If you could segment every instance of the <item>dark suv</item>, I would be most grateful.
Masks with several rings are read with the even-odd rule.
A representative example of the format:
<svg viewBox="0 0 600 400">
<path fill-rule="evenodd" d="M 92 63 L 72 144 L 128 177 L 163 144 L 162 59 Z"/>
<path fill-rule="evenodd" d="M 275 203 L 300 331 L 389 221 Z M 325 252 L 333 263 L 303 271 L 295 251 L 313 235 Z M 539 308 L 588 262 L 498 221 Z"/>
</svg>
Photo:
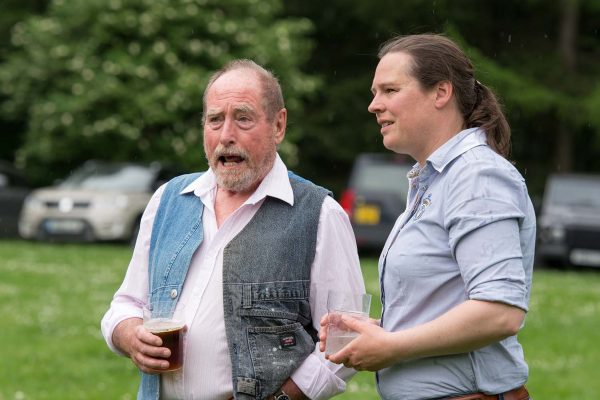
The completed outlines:
<svg viewBox="0 0 600 400">
<path fill-rule="evenodd" d="M 0 238 L 7 237 L 18 237 L 18 219 L 25 199 L 31 189 L 22 173 L 9 163 L 0 160 Z"/>
<path fill-rule="evenodd" d="M 408 188 L 408 181 L 406 176 L 413 164 L 408 157 L 391 154 L 365 153 L 357 156 L 351 174 L 348 187 L 342 195 L 340 203 L 349 216 L 353 227 L 359 249 L 374 250 L 381 250 L 398 216 L 404 211 Z"/>
<path fill-rule="evenodd" d="M 551 175 L 547 182 L 539 222 L 538 243 L 537 256 L 543 262 L 562 266 L 573 265 L 600 267 L 600 175 L 567 174 Z"/>
</svg>

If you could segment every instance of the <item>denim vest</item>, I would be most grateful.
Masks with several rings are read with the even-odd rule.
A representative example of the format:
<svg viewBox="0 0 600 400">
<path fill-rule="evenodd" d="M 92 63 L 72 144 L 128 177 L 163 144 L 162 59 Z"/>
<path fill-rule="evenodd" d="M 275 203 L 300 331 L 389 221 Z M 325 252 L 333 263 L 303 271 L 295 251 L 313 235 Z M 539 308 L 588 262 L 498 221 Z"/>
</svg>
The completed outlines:
<svg viewBox="0 0 600 400">
<path fill-rule="evenodd" d="M 315 253 L 318 224 L 322 202 L 329 192 L 289 172 L 294 198 L 294 206 L 272 197 L 267 197 L 253 218 L 231 242 L 226 245 L 223 256 L 223 300 L 226 333 L 232 368 L 234 399 L 263 399 L 275 392 L 313 350 L 316 339 L 316 332 L 312 325 L 309 301 L 310 273 Z M 203 204 L 193 192 L 180 194 L 183 189 L 201 175 L 197 173 L 177 177 L 168 183 L 163 193 L 153 226 L 149 260 L 149 297 L 151 303 L 175 308 L 193 255 L 202 242 L 203 236 L 202 216 Z M 160 376 L 143 373 L 137 399 L 158 399 L 160 392 Z"/>
</svg>

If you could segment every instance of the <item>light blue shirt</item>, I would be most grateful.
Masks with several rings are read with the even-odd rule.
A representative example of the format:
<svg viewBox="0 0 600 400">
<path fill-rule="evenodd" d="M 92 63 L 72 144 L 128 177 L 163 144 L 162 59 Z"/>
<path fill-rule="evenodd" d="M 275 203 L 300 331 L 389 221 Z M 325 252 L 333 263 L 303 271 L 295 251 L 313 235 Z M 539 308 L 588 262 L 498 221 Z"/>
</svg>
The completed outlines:
<svg viewBox="0 0 600 400">
<path fill-rule="evenodd" d="M 468 299 L 501 302 L 527 310 L 530 295 L 535 243 L 535 215 L 524 180 L 512 164 L 492 150 L 486 143 L 485 133 L 479 127 L 462 131 L 434 152 L 421 169 L 417 163 L 409 173 L 409 190 L 406 210 L 397 220 L 384 248 L 379 263 L 383 307 L 382 326 L 387 331 L 398 331 L 433 320 Z M 526 383 L 528 372 L 521 345 L 514 336 L 469 353 L 420 359 L 404 362 L 378 372 L 378 388 L 383 399 L 422 400 L 477 392 L 502 393 Z"/>
</svg>

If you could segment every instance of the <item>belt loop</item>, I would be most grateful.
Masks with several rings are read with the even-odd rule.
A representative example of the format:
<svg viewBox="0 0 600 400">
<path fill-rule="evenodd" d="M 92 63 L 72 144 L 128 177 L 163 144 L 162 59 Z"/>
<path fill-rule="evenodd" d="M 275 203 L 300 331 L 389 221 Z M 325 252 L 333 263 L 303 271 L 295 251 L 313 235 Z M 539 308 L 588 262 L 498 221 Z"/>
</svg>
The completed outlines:
<svg viewBox="0 0 600 400">
<path fill-rule="evenodd" d="M 247 283 L 242 285 L 242 307 L 247 309 L 248 308 L 252 308 L 252 284 Z"/>
</svg>

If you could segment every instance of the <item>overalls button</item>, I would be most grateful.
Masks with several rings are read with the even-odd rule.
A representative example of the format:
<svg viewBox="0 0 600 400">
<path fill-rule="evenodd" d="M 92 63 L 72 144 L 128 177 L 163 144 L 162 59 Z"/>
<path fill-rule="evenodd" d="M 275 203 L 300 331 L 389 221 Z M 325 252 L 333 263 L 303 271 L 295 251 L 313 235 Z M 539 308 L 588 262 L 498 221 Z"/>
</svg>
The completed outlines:
<svg viewBox="0 0 600 400">
<path fill-rule="evenodd" d="M 176 289 L 172 289 L 170 293 L 170 297 L 173 299 L 175 299 L 177 297 L 178 293 Z"/>
</svg>

